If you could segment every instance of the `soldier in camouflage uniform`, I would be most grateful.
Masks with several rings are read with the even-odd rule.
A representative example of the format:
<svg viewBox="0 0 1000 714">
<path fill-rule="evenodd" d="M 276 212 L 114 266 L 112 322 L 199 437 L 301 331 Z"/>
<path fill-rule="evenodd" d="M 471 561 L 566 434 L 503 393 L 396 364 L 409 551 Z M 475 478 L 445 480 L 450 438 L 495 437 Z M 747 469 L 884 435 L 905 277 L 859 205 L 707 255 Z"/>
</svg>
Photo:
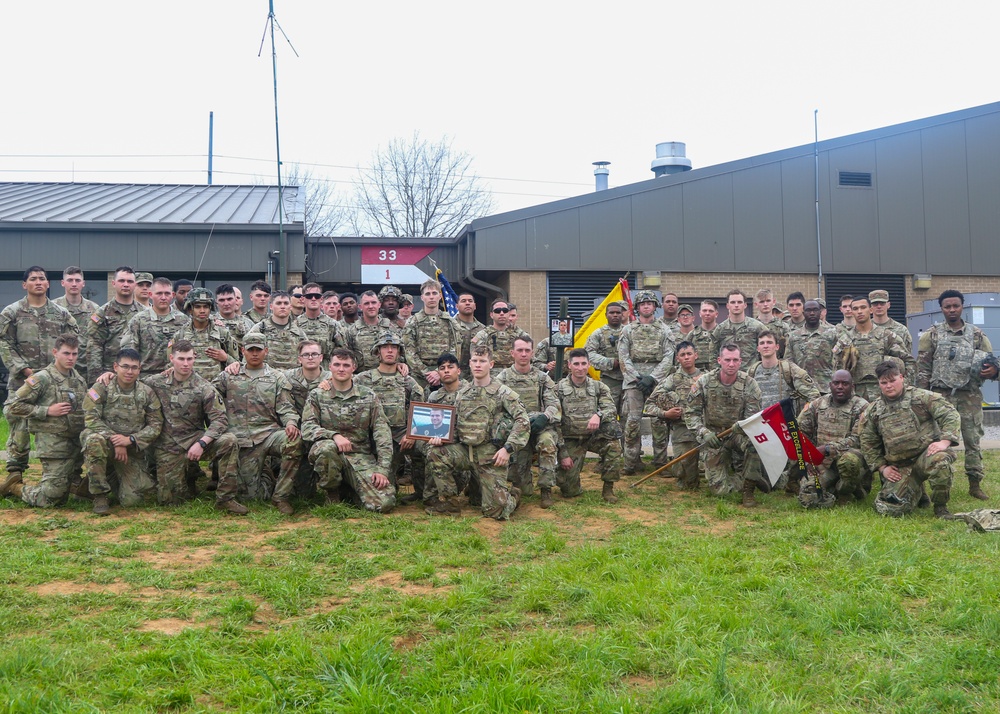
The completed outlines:
<svg viewBox="0 0 1000 714">
<path fill-rule="evenodd" d="M 270 314 L 269 307 L 270 298 L 272 294 L 272 286 L 265 281 L 259 280 L 251 284 L 249 295 L 252 305 L 251 309 L 247 311 L 244 315 L 253 325 L 259 324 Z M 290 298 L 288 311 L 291 312 Z"/>
<path fill-rule="evenodd" d="M 302 454 L 302 442 L 299 431 L 300 415 L 296 412 L 287 381 L 281 372 L 267 364 L 268 353 L 267 342 L 261 333 L 252 330 L 244 339 L 244 361 L 235 375 L 228 369 L 220 372 L 213 381 L 213 385 L 225 401 L 228 418 L 228 433 L 235 436 L 240 447 L 238 477 L 240 492 L 255 500 L 272 500 L 279 511 L 288 515 L 286 506 L 291 495 Z M 265 461 L 269 458 L 280 458 L 280 469 L 277 480 Z"/>
<path fill-rule="evenodd" d="M 299 368 L 282 371 L 290 387 L 290 394 L 297 414 L 302 414 L 309 392 L 318 387 L 323 381 L 331 378 L 331 372 L 321 367 L 325 357 L 320 344 L 313 340 L 305 340 L 299 344 Z M 302 458 L 295 479 L 294 491 L 298 494 L 310 498 L 315 492 L 315 473 L 307 458 Z M 302 451 L 303 455 L 307 454 L 311 444 L 303 442 Z"/>
<path fill-rule="evenodd" d="M 408 322 L 409 316 L 404 316 L 400 314 L 400 308 L 404 300 L 404 295 L 400 289 L 392 285 L 387 285 L 380 290 L 377 296 L 380 302 L 380 316 L 385 318 L 399 329 L 403 329 Z M 426 300 L 424 303 L 426 309 Z"/>
<path fill-rule="evenodd" d="M 66 309 L 73 317 L 79 329 L 78 338 L 80 346 L 76 369 L 88 384 L 92 384 L 87 371 L 87 346 L 86 331 L 90 316 L 100 307 L 97 303 L 83 297 L 82 292 L 85 285 L 84 274 L 79 266 L 69 266 L 64 269 L 61 284 L 66 293 L 61 297 L 53 300 L 55 304 Z"/>
<path fill-rule="evenodd" d="M 155 486 L 148 473 L 143 452 L 152 446 L 162 430 L 163 418 L 160 401 L 153 389 L 138 381 L 141 365 L 140 354 L 132 349 L 121 349 L 114 365 L 115 377 L 107 387 L 98 381 L 87 393 L 84 403 L 85 430 L 81 436 L 84 458 L 84 466 L 93 500 L 93 513 L 106 516 L 110 511 L 108 496 L 114 491 L 121 505 L 127 507 L 138 505 L 146 495 L 155 491 Z"/>
<path fill-rule="evenodd" d="M 692 306 L 688 304 L 682 304 L 678 308 L 676 321 L 671 326 L 673 330 L 675 342 L 688 341 L 694 329 L 694 311 Z"/>
<path fill-rule="evenodd" d="M 795 333 L 805 328 L 804 309 L 805 297 L 801 292 L 797 292 L 790 293 L 786 299 L 786 306 L 788 310 L 788 315 L 787 319 L 783 320 L 787 335 L 789 338 Z"/>
<path fill-rule="evenodd" d="M 589 335 L 585 346 L 591 366 L 600 372 L 600 381 L 609 387 L 618 415 L 623 414 L 623 376 L 618 359 L 618 343 L 623 327 L 623 321 L 629 308 L 624 301 L 616 301 L 608 304 L 605 314 L 608 324 L 597 329 Z"/>
<path fill-rule="evenodd" d="M 371 351 L 375 344 L 386 331 L 401 336 L 401 329 L 395 324 L 387 319 L 379 317 L 378 312 L 381 304 L 373 291 L 366 291 L 360 296 L 361 317 L 347 328 L 346 335 L 347 347 L 353 350 L 356 355 L 357 373 L 376 368 L 379 362 L 377 352 Z"/>
<path fill-rule="evenodd" d="M 470 346 L 485 346 L 489 348 L 493 356 L 494 366 L 492 376 L 496 376 L 501 370 L 513 365 L 512 351 L 515 338 L 524 337 L 529 337 L 527 333 L 508 322 L 511 309 L 505 300 L 495 300 L 491 308 L 492 325 L 480 331 L 472 338 Z"/>
<path fill-rule="evenodd" d="M 888 291 L 882 290 L 874 290 L 869 293 L 869 298 L 872 310 L 872 323 L 885 328 L 894 333 L 903 347 L 908 353 L 912 353 L 912 336 L 907 327 L 889 316 L 888 311 L 890 304 Z"/>
<path fill-rule="evenodd" d="M 295 320 L 296 325 L 307 335 L 308 339 L 316 341 L 320 346 L 324 356 L 323 366 L 325 367 L 334 348 L 346 346 L 346 337 L 342 334 L 340 325 L 322 311 L 322 288 L 316 283 L 308 283 L 303 288 L 304 313 Z"/>
<path fill-rule="evenodd" d="M 680 368 L 659 383 L 647 400 L 643 408 L 643 415 L 669 424 L 675 458 L 697 447 L 697 438 L 686 426 L 683 416 L 683 409 L 694 383 L 703 374 L 697 367 L 698 354 L 693 344 L 685 340 L 678 343 L 676 347 L 676 360 Z M 691 457 L 671 467 L 679 488 L 686 490 L 697 490 L 699 483 L 699 459 Z"/>
<path fill-rule="evenodd" d="M 884 515 L 901 516 L 912 512 L 918 504 L 924 480 L 930 483 L 935 516 L 942 518 L 952 517 L 947 507 L 953 475 L 954 447 L 958 444 L 961 422 L 958 412 L 943 396 L 934 392 L 907 386 L 896 362 L 886 359 L 875 368 L 881 395 L 864 413 L 861 430 L 861 450 L 867 464 L 882 475 L 882 487 L 874 503 L 876 512 Z"/>
<path fill-rule="evenodd" d="M 638 293 L 634 302 L 639 318 L 623 328 L 618 344 L 619 363 L 624 377 L 623 381 L 626 424 L 624 431 L 624 474 L 634 474 L 639 466 L 641 458 L 641 421 L 644 402 L 673 366 L 674 348 L 673 333 L 662 321 L 655 318 L 655 311 L 659 304 L 655 292 L 644 290 Z M 654 436 L 654 460 L 664 461 L 669 435 L 668 431 Z"/>
<path fill-rule="evenodd" d="M 784 358 L 790 357 L 787 350 L 788 338 L 787 325 L 782 321 L 780 311 L 775 310 L 775 301 L 772 290 L 765 288 L 758 291 L 754 298 L 754 317 L 774 333 L 778 340 L 778 356 Z"/>
<path fill-rule="evenodd" d="M 733 289 L 727 296 L 727 306 L 730 316 L 715 328 L 712 336 L 718 346 L 731 341 L 738 346 L 742 355 L 745 368 L 751 366 L 756 361 L 757 339 L 759 333 L 766 328 L 761 322 L 745 315 L 746 305 L 746 298 L 741 291 Z"/>
<path fill-rule="evenodd" d="M 554 371 L 556 362 L 556 348 L 551 345 L 551 337 L 546 337 L 538 342 L 535 346 L 531 360 L 531 366 L 535 369 L 543 371 L 549 375 Z"/>
<path fill-rule="evenodd" d="M 83 461 L 79 437 L 84 427 L 83 396 L 87 388 L 82 378 L 74 369 L 77 357 L 78 340 L 74 334 L 65 334 L 55 338 L 52 364 L 30 375 L 16 393 L 8 408 L 11 415 L 27 420 L 28 431 L 35 434 L 35 443 L 42 465 L 42 478 L 38 484 L 21 486 L 21 472 L 12 472 L 0 491 L 21 497 L 24 502 L 33 507 L 46 508 L 63 504 L 68 497 L 71 481 L 79 477 Z"/>
<path fill-rule="evenodd" d="M 830 393 L 807 403 L 798 416 L 798 425 L 800 430 L 824 456 L 823 464 L 814 468 L 819 469 L 818 476 L 807 472 L 801 478 L 798 499 L 804 508 L 828 507 L 834 505 L 838 497 L 852 496 L 860 501 L 865 499 L 871 486 L 871 475 L 860 450 L 860 432 L 862 416 L 869 403 L 854 394 L 852 377 L 847 370 L 837 370 L 830 383 Z M 817 477 L 821 486 L 817 489 Z"/>
<path fill-rule="evenodd" d="M 185 479 L 188 463 L 218 459 L 220 476 L 216 494 L 216 509 L 239 515 L 248 513 L 246 507 L 235 500 L 238 488 L 237 479 L 238 444 L 235 436 L 227 433 L 228 421 L 225 404 L 211 383 L 194 373 L 194 346 L 188 341 L 174 341 L 170 349 L 171 370 L 167 373 L 152 376 L 146 382 L 157 394 L 163 411 L 164 426 L 154 445 L 157 468 L 158 502 L 162 505 L 176 504 L 186 499 L 188 494 Z"/>
<path fill-rule="evenodd" d="M 551 490 L 556 484 L 558 437 L 557 426 L 561 418 L 561 409 L 558 397 L 555 392 L 555 385 L 545 372 L 533 368 L 531 364 L 533 345 L 530 337 L 519 337 L 514 342 L 512 350 L 513 365 L 501 371 L 496 378 L 497 382 L 505 385 L 517 394 L 522 406 L 526 409 L 530 427 L 529 442 L 512 457 L 507 477 L 520 491 L 522 495 L 532 495 L 534 490 L 531 468 L 534 452 L 538 453 L 539 467 L 538 483 L 543 502 L 551 503 Z"/>
<path fill-rule="evenodd" d="M 849 328 L 841 333 L 834 348 L 834 365 L 836 369 L 846 369 L 852 373 L 856 393 L 871 403 L 880 397 L 878 381 L 875 375 L 875 368 L 886 358 L 896 358 L 901 361 L 907 383 L 912 385 L 915 374 L 915 363 L 911 353 L 906 351 L 897 338 L 891 331 L 873 324 L 871 320 L 871 309 L 868 297 L 860 297 L 852 300 L 852 311 L 855 317 L 855 327 Z"/>
<path fill-rule="evenodd" d="M 221 319 L 213 316 L 218 311 L 213 293 L 205 288 L 195 288 L 188 295 L 185 302 L 184 311 L 191 321 L 176 333 L 174 339 L 190 341 L 195 347 L 195 372 L 208 381 L 212 381 L 227 366 L 238 362 L 239 350 L 237 343 Z"/>
<path fill-rule="evenodd" d="M 440 311 L 441 292 L 439 283 L 432 280 L 424 283 L 421 287 L 421 297 L 424 307 L 423 311 L 412 316 L 403 330 L 402 342 L 405 347 L 405 360 L 410 369 L 410 374 L 426 393 L 440 385 L 440 377 L 436 370 L 436 361 L 441 354 L 448 353 L 458 354 L 462 348 L 462 340 L 461 329 L 454 318 Z"/>
<path fill-rule="evenodd" d="M 687 338 L 694 346 L 698 355 L 696 363 L 697 368 L 703 372 L 710 371 L 716 367 L 716 357 L 718 353 L 718 344 L 714 336 L 714 331 L 717 326 L 718 304 L 713 300 L 703 300 L 700 306 L 699 315 L 702 323 L 697 326 Z"/>
<path fill-rule="evenodd" d="M 756 382 L 741 370 L 740 348 L 733 343 L 726 343 L 721 346 L 718 360 L 719 368 L 699 377 L 692 388 L 684 412 L 686 426 L 696 437 L 702 446 L 699 454 L 710 490 L 717 496 L 742 490 L 744 507 L 755 507 L 754 491 L 757 487 L 766 492 L 770 490 L 770 483 L 762 476 L 760 459 L 746 435 L 735 426 L 736 421 L 746 419 L 760 411 L 760 389 Z M 733 432 L 723 439 L 718 434 L 733 426 Z M 738 474 L 733 458 L 743 463 Z"/>
<path fill-rule="evenodd" d="M 818 301 L 810 300 L 805 303 L 804 310 L 805 322 L 804 327 L 789 336 L 785 355 L 789 360 L 803 369 L 811 375 L 821 393 L 826 394 L 830 392 L 829 384 L 832 376 L 834 359 L 833 350 L 839 338 L 839 333 L 835 327 L 822 323 L 820 319 L 821 309 Z"/>
<path fill-rule="evenodd" d="M 471 378 L 468 367 L 468 363 L 472 338 L 487 326 L 476 319 L 475 314 L 476 305 L 475 298 L 471 293 L 464 292 L 458 294 L 458 313 L 455 317 L 456 323 L 459 327 L 462 338 L 462 352 L 456 353 L 460 360 L 462 378 L 467 379 Z"/>
<path fill-rule="evenodd" d="M 235 341 L 238 350 L 242 347 L 244 335 L 256 324 L 240 312 L 235 286 L 228 284 L 223 284 L 216 287 L 215 296 L 219 311 L 218 318 L 229 331 Z"/>
<path fill-rule="evenodd" d="M 125 265 L 115 270 L 113 284 L 115 291 L 115 297 L 100 307 L 91 317 L 87 329 L 88 351 L 87 373 L 90 378 L 95 379 L 106 372 L 110 372 L 121 346 L 121 342 L 129 322 L 142 309 L 134 300 L 135 277 L 133 269 Z"/>
<path fill-rule="evenodd" d="M 491 378 L 490 373 L 495 366 L 489 346 L 473 345 L 470 360 L 473 383 L 460 391 L 456 399 L 456 444 L 440 444 L 440 439 L 433 439 L 428 453 L 427 478 L 435 481 L 436 495 L 425 502 L 427 512 L 432 515 L 457 514 L 461 511 L 457 496 L 458 490 L 454 474 L 464 470 L 474 471 L 480 483 L 481 508 L 484 516 L 506 521 L 517 507 L 521 492 L 515 485 L 508 488 L 507 471 L 511 456 L 527 444 L 530 430 L 527 413 L 514 392 Z"/>
<path fill-rule="evenodd" d="M 268 352 L 268 365 L 272 368 L 278 370 L 290 369 L 297 366 L 298 345 L 303 340 L 308 339 L 306 333 L 291 320 L 291 302 L 288 293 L 283 291 L 276 291 L 271 294 L 269 315 L 254 326 L 244 337 L 244 346 L 252 334 L 260 334 L 264 336 Z"/>
<path fill-rule="evenodd" d="M 135 300 L 141 309 L 152 309 L 151 291 L 154 279 L 152 274 L 148 272 L 135 272 L 136 279 Z"/>
<path fill-rule="evenodd" d="M 614 483 L 619 480 L 623 461 L 620 437 L 621 429 L 610 390 L 607 386 L 587 376 L 590 365 L 586 349 L 575 348 L 567 352 L 569 375 L 561 380 L 556 387 L 562 413 L 559 429 L 559 469 L 556 480 L 563 498 L 571 498 L 582 494 L 580 475 L 588 450 L 599 455 L 599 470 L 603 482 L 602 499 L 610 504 L 619 500 L 614 493 Z M 551 494 L 547 500 L 543 490 L 541 508 L 551 507 Z"/>
<path fill-rule="evenodd" d="M 964 294 L 956 290 L 946 290 L 937 298 L 946 322 L 936 324 L 921 334 L 918 345 L 916 384 L 919 388 L 932 390 L 947 399 L 957 410 L 961 418 L 961 430 L 965 453 L 964 461 L 971 496 L 986 501 L 988 497 L 982 490 L 981 483 L 984 475 L 980 443 L 983 432 L 982 392 L 980 386 L 985 379 L 997 379 L 998 371 L 990 341 L 980 328 L 963 321 Z M 983 363 L 986 357 L 991 358 L 991 363 Z"/>
<path fill-rule="evenodd" d="M 6 465 L 9 475 L 18 478 L 28 468 L 30 441 L 28 428 L 24 420 L 11 413 L 10 408 L 19 389 L 31 375 L 52 363 L 55 340 L 62 334 L 76 334 L 80 331 L 71 313 L 46 298 L 49 282 L 42 267 L 32 266 L 24 271 L 22 287 L 26 292 L 26 297 L 4 308 L 0 315 L 0 356 L 9 373 L 7 387 L 8 393 L 3 412 L 10 428 L 6 446 L 8 457 Z"/>
<path fill-rule="evenodd" d="M 387 476 L 393 456 L 392 432 L 376 394 L 369 388 L 356 384 L 353 379 L 356 362 L 354 351 L 337 347 L 331 356 L 332 390 L 317 389 L 310 392 L 303 413 L 303 439 L 313 443 L 308 456 L 318 476 L 318 484 L 326 493 L 328 504 L 340 502 L 339 487 L 345 482 L 358 497 L 365 509 L 388 514 L 396 505 L 395 489 Z"/>
<path fill-rule="evenodd" d="M 174 309 L 173 291 L 171 282 L 165 278 L 158 278 L 153 282 L 152 305 L 151 309 L 142 309 L 130 320 L 120 340 L 121 349 L 133 349 L 139 353 L 141 362 L 141 373 L 140 378 L 144 379 L 167 369 L 169 365 L 168 352 L 168 345 L 178 331 L 190 322 L 190 318 Z"/>
</svg>

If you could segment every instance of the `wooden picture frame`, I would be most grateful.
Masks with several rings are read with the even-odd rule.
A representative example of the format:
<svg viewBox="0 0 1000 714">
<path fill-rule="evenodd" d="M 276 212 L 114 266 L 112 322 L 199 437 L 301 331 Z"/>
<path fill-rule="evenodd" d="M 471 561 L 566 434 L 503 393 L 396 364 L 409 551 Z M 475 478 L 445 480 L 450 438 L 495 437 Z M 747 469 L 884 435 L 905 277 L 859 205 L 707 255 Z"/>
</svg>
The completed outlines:
<svg viewBox="0 0 1000 714">
<path fill-rule="evenodd" d="M 564 347 L 571 348 L 574 343 L 574 322 L 572 318 L 552 318 L 550 321 L 550 346 L 555 347 Z"/>
<path fill-rule="evenodd" d="M 413 439 L 427 441 L 436 437 L 441 437 L 444 443 L 451 443 L 455 441 L 456 415 L 456 407 L 448 405 L 420 402 L 411 402 L 409 409 L 407 435 Z"/>
</svg>

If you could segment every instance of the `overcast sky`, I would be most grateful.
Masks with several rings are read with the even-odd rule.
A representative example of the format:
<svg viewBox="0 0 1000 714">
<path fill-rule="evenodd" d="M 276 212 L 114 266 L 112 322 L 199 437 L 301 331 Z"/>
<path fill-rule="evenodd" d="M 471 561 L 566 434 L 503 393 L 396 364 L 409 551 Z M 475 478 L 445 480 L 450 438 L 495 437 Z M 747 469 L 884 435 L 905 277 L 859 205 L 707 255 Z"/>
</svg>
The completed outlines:
<svg viewBox="0 0 1000 714">
<path fill-rule="evenodd" d="M 395 137 L 452 138 L 455 147 L 468 152 L 494 193 L 499 212 L 593 191 L 593 160 L 610 160 L 611 187 L 648 179 L 657 142 L 684 141 L 695 168 L 813 142 L 813 109 L 818 109 L 821 140 L 1000 100 L 996 88 L 998 7 L 996 2 L 853 1 L 829 2 L 582 2 L 509 0 L 503 3 L 445 2 L 339 2 L 275 0 L 275 14 L 300 56 L 277 34 L 279 112 L 282 160 L 302 163 L 336 184 L 341 201 L 349 204 L 357 166 Z M 274 179 L 275 136 L 270 38 L 257 56 L 268 13 L 267 0 L 174 0 L 166 2 L 52 0 L 6 5 L 3 52 L 5 102 L 0 121 L 0 181 L 206 182 L 209 111 L 215 111 L 215 183 L 252 183 L 255 176 Z"/>
</svg>

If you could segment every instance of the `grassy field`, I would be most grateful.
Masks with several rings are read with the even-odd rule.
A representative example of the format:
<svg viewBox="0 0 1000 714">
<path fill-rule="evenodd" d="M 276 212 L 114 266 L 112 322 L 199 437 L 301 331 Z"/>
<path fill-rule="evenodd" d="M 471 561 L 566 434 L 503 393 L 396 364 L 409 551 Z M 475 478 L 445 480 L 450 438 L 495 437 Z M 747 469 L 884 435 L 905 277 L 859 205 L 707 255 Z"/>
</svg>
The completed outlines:
<svg viewBox="0 0 1000 714">
<path fill-rule="evenodd" d="M 735 500 L 675 492 L 671 480 L 656 479 L 608 507 L 599 500 L 600 482 L 587 473 L 586 495 L 543 512 L 532 497 L 507 524 L 488 521 L 469 508 L 462 518 L 431 518 L 412 505 L 383 518 L 342 506 L 318 507 L 287 520 L 260 504 L 243 520 L 217 514 L 206 499 L 175 509 L 119 510 L 103 520 L 89 514 L 89 503 L 76 501 L 60 511 L 40 512 L 11 501 L 0 502 L 0 614 L 4 644 L 0 657 L 0 712 L 302 711 L 311 712 L 990 712 L 1000 711 L 999 535 L 970 533 L 964 523 L 935 520 L 926 509 L 903 521 L 878 518 L 868 503 L 806 513 L 787 495 L 768 495 L 753 512 L 737 506 Z M 951 510 L 974 509 L 961 475 Z M 989 454 L 988 473 L 1000 473 L 1000 460 Z"/>
</svg>

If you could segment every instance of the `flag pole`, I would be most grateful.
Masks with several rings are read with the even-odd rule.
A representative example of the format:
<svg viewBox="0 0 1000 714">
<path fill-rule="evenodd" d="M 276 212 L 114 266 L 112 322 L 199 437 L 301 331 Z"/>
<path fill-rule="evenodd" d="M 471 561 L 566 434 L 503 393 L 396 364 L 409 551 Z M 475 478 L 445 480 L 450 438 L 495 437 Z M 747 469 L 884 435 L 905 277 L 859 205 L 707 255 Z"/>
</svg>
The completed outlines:
<svg viewBox="0 0 1000 714">
<path fill-rule="evenodd" d="M 677 457 L 630 485 L 630 488 L 635 488 L 651 478 L 674 465 L 683 461 L 689 458 L 693 455 L 699 452 L 703 445 L 700 445 L 692 449 Z M 727 437 L 732 431 L 734 427 L 730 427 L 717 435 L 721 439 Z"/>
</svg>

